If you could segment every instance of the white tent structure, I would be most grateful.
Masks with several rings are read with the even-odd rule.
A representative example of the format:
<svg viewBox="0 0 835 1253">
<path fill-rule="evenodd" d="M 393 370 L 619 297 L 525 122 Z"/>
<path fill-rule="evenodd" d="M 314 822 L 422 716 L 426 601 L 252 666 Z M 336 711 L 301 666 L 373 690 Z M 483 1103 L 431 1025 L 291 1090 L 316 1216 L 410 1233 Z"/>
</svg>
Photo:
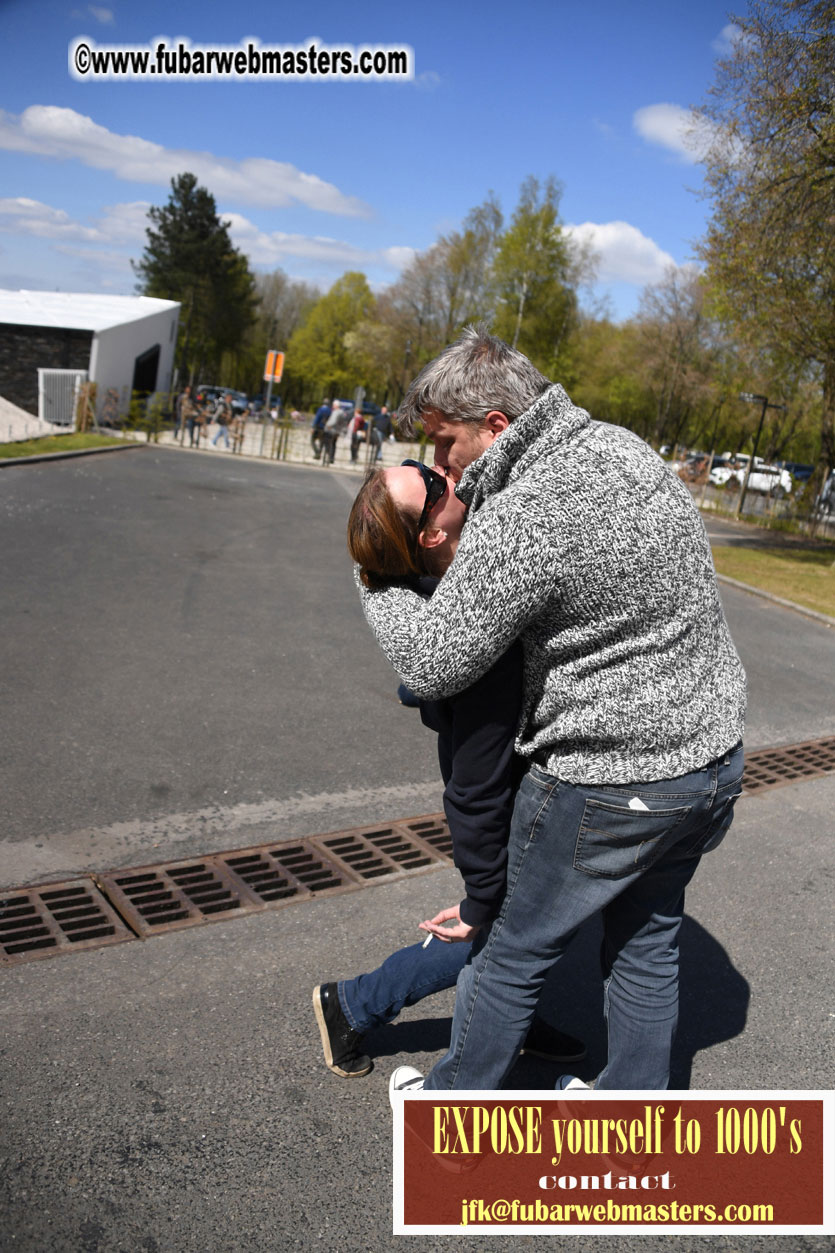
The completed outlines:
<svg viewBox="0 0 835 1253">
<path fill-rule="evenodd" d="M 96 382 L 96 407 L 99 420 L 126 416 L 133 391 L 145 393 L 168 392 L 172 384 L 180 304 L 176 302 L 141 296 L 0 290 L 0 395 L 28 412 L 37 412 L 40 419 L 68 425 L 72 420 L 74 398 L 81 382 Z"/>
</svg>

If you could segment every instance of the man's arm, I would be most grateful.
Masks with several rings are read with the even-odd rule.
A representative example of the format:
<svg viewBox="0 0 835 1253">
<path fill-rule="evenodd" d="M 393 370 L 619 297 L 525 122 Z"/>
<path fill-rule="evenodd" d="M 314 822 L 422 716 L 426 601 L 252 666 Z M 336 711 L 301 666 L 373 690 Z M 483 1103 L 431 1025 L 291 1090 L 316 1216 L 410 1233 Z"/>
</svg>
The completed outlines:
<svg viewBox="0 0 835 1253">
<path fill-rule="evenodd" d="M 558 576 L 556 557 L 540 520 L 507 510 L 498 505 L 486 506 L 467 522 L 456 558 L 428 603 L 402 585 L 376 591 L 360 588 L 364 613 L 385 655 L 409 688 L 424 699 L 436 699 L 459 692 L 481 677 L 539 612 L 552 593 Z"/>
</svg>

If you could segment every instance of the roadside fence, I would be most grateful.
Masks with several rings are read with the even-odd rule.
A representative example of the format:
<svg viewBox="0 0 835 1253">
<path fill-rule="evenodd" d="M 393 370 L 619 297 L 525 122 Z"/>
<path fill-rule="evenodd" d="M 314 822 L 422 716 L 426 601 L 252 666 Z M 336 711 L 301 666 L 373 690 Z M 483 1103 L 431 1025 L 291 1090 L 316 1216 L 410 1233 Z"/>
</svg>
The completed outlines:
<svg viewBox="0 0 835 1253">
<path fill-rule="evenodd" d="M 221 453 L 265 460 L 275 460 L 321 467 L 321 455 L 317 456 L 313 445 L 310 419 L 298 421 L 287 416 L 277 421 L 256 419 L 238 419 L 227 428 L 229 445 L 222 437 L 223 428 L 213 420 L 200 427 L 198 442 L 192 447 L 188 430 L 165 429 L 155 434 L 148 432 L 148 439 L 164 446 L 176 446 L 210 455 Z M 404 458 L 432 458 L 431 446 L 427 442 L 383 440 L 378 461 L 376 444 L 362 442 L 358 445 L 356 460 L 352 459 L 350 437 L 343 433 L 337 440 L 335 457 L 331 469 L 364 473 L 376 463 L 385 467 L 399 465 Z M 126 429 L 113 432 L 128 438 L 134 437 L 136 432 Z"/>
</svg>

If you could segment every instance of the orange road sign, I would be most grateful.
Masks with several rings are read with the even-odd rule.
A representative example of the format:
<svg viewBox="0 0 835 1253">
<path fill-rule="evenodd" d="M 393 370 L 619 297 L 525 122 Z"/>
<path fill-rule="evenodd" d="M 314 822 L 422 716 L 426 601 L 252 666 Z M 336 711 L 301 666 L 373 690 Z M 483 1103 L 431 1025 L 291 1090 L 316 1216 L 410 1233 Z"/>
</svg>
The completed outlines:
<svg viewBox="0 0 835 1253">
<path fill-rule="evenodd" d="M 267 353 L 264 372 L 264 380 L 276 383 L 280 381 L 282 377 L 285 357 L 285 353 L 270 349 Z"/>
</svg>

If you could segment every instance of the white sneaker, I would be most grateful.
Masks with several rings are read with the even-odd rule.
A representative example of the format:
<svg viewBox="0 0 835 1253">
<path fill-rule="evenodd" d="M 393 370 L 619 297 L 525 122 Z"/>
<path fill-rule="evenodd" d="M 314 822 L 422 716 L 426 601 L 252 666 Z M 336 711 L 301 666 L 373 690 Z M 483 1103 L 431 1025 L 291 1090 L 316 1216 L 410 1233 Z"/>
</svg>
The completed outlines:
<svg viewBox="0 0 835 1253">
<path fill-rule="evenodd" d="M 389 1098 L 393 1108 L 399 1098 L 409 1093 L 423 1090 L 424 1084 L 424 1078 L 418 1070 L 410 1066 L 399 1066 L 392 1074 L 389 1085 Z"/>
<path fill-rule="evenodd" d="M 571 1075 L 562 1075 L 555 1085 L 557 1090 L 591 1090 L 591 1085 L 587 1084 L 576 1077 Z"/>
</svg>

